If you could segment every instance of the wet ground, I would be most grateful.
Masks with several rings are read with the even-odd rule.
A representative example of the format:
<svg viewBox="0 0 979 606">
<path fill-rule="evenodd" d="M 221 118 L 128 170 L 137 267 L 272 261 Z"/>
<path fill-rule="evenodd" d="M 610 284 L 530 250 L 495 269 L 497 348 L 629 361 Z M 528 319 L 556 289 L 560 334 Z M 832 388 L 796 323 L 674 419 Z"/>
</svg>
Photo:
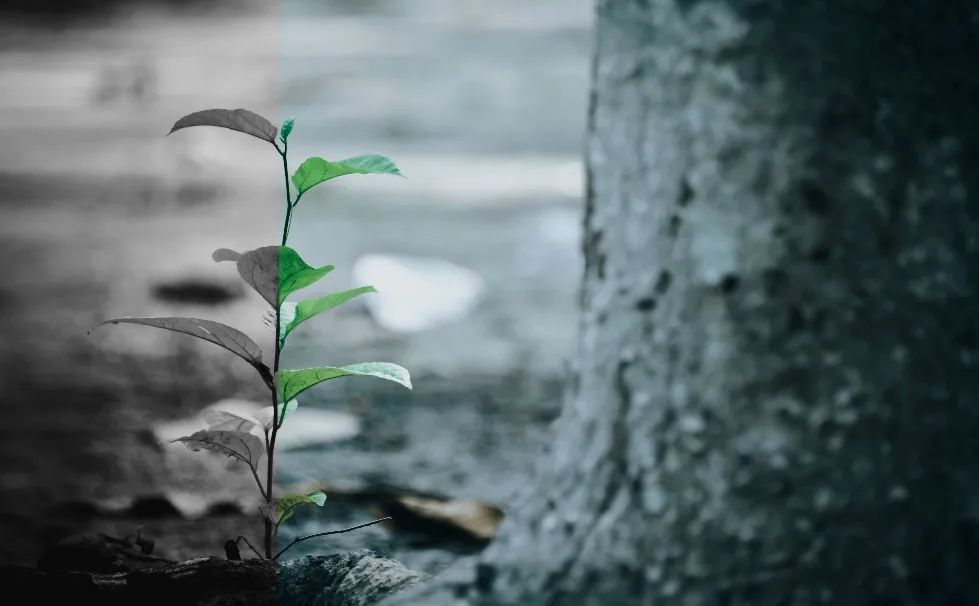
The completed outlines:
<svg viewBox="0 0 979 606">
<path fill-rule="evenodd" d="M 278 468 L 282 485 L 329 485 L 335 493 L 325 509 L 299 514 L 283 538 L 361 521 L 377 513 L 371 491 L 422 491 L 507 505 L 528 479 L 534 458 L 558 406 L 574 329 L 581 183 L 579 153 L 585 114 L 590 12 L 588 1 L 375 1 L 370 2 L 280 3 L 276 10 L 177 12 L 147 4 L 126 15 L 26 26 L 4 18 L 0 38 L 0 245 L 5 267 L 0 288 L 0 361 L 4 422 L 0 425 L 1 561 L 32 561 L 44 545 L 67 533 L 90 528 L 131 535 L 140 524 L 170 558 L 221 553 L 221 543 L 251 525 L 248 474 L 225 460 L 159 445 L 153 426 L 191 416 L 218 399 L 262 397 L 262 385 L 245 365 L 218 349 L 145 328 L 112 327 L 85 334 L 98 320 L 121 315 L 187 315 L 221 320 L 246 330 L 269 351 L 273 335 L 263 325 L 261 299 L 241 287 L 231 267 L 209 261 L 214 247 L 245 249 L 276 242 L 281 224 L 281 168 L 273 151 L 259 141 L 217 129 L 194 129 L 163 138 L 175 118 L 203 107 L 249 107 L 275 120 L 294 115 L 293 158 L 382 153 L 394 158 L 409 179 L 353 177 L 310 193 L 301 204 L 290 243 L 312 262 L 336 264 L 338 270 L 309 294 L 351 288 L 354 261 L 368 253 L 437 257 L 471 269 L 485 281 L 484 297 L 464 317 L 409 334 L 385 328 L 356 302 L 308 324 L 292 336 L 286 366 L 388 360 L 410 368 L 416 388 L 412 393 L 363 380 L 338 381 L 310 392 L 302 406 L 346 413 L 361 425 L 356 437 L 283 453 Z M 376 527 L 326 542 L 304 543 L 295 555 L 368 546 L 394 555 L 431 572 L 475 547 L 405 532 L 405 528 Z"/>
</svg>

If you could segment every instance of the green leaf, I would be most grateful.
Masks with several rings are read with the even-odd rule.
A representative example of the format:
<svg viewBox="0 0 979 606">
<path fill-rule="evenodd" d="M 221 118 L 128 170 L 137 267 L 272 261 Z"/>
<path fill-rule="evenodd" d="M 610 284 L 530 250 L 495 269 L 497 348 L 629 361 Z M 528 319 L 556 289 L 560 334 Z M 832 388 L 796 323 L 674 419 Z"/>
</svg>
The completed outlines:
<svg viewBox="0 0 979 606">
<path fill-rule="evenodd" d="M 286 142 L 293 129 L 295 120 L 294 118 L 287 118 L 283 123 L 280 129 L 279 134 L 280 139 L 284 142 Z"/>
<path fill-rule="evenodd" d="M 279 258 L 279 280 L 278 301 L 279 305 L 293 292 L 310 286 L 334 269 L 333 265 L 328 265 L 317 268 L 312 267 L 305 262 L 296 251 L 288 247 L 281 247 Z"/>
<path fill-rule="evenodd" d="M 293 516 L 294 507 L 307 504 L 322 507 L 325 503 L 327 498 L 326 494 L 320 491 L 315 491 L 307 494 L 280 498 L 276 500 L 276 524 L 280 524 Z"/>
<path fill-rule="evenodd" d="M 174 317 L 124 317 L 108 320 L 97 325 L 128 323 L 159 328 L 188 335 L 202 339 L 220 346 L 242 358 L 258 370 L 268 381 L 271 377 L 269 369 L 262 361 L 262 352 L 260 348 L 250 337 L 234 328 L 218 322 L 194 318 Z"/>
<path fill-rule="evenodd" d="M 352 376 L 368 376 L 395 382 L 409 389 L 412 387 L 409 374 L 407 370 L 395 364 L 379 362 L 355 364 L 341 367 L 321 367 L 279 371 L 280 387 L 284 400 L 291 400 L 304 391 L 322 382 L 338 378 Z"/>
<path fill-rule="evenodd" d="M 280 316 L 284 325 L 281 330 L 283 342 L 288 334 L 301 323 L 319 314 L 339 306 L 364 293 L 377 292 L 373 286 L 365 286 L 320 297 L 301 301 L 286 311 L 288 303 L 284 303 Z"/>
<path fill-rule="evenodd" d="M 244 133 L 274 144 L 274 139 L 278 130 L 270 121 L 258 114 L 245 109 L 208 109 L 189 114 L 179 119 L 173 126 L 168 134 L 184 128 L 199 126 L 212 126 L 225 128 Z"/>
<path fill-rule="evenodd" d="M 404 176 L 391 160 L 384 156 L 378 155 L 363 155 L 335 162 L 331 162 L 319 157 L 312 157 L 303 162 L 292 176 L 292 180 L 297 189 L 297 194 L 301 195 L 313 187 L 325 181 L 348 174 L 387 174 Z"/>
<path fill-rule="evenodd" d="M 266 453 L 261 438 L 247 432 L 219 430 L 202 430 L 191 435 L 179 438 L 173 441 L 184 443 L 191 451 L 211 450 L 242 461 L 257 471 L 261 458 Z"/>
<path fill-rule="evenodd" d="M 250 285 L 268 302 L 275 308 L 290 294 L 314 283 L 334 269 L 331 264 L 317 268 L 309 266 L 296 251 L 288 247 L 276 246 L 266 246 L 240 254 L 228 249 L 220 249 L 211 254 L 215 261 L 236 260 L 238 271 L 243 280 Z"/>
</svg>

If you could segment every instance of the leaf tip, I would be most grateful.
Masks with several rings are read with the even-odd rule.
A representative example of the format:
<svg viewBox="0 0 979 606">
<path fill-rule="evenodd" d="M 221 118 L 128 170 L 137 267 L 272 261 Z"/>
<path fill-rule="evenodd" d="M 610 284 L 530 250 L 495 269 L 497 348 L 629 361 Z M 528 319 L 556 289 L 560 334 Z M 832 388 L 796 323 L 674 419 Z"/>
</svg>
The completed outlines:
<svg viewBox="0 0 979 606">
<path fill-rule="evenodd" d="M 88 329 L 87 334 L 91 334 L 95 329 L 99 328 L 108 324 L 113 324 L 117 323 L 112 320 L 107 320 L 100 322 L 93 326 Z"/>
<path fill-rule="evenodd" d="M 285 143 L 287 140 L 293 129 L 295 121 L 295 118 L 287 118 L 283 123 L 279 130 L 279 136 L 281 140 Z"/>
<path fill-rule="evenodd" d="M 211 256 L 215 262 L 220 262 L 227 261 L 236 262 L 240 259 L 242 255 L 236 251 L 225 248 L 221 248 L 214 251 Z"/>
</svg>

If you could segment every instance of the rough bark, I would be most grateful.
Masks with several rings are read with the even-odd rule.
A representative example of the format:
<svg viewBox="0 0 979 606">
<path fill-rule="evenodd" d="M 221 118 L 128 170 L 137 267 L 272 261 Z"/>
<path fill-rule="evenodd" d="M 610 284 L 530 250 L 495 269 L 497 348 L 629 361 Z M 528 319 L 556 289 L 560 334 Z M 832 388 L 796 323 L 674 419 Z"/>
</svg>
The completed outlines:
<svg viewBox="0 0 979 606">
<path fill-rule="evenodd" d="M 838 0 L 820 2 L 600 0 L 589 139 L 582 316 L 573 383 L 551 448 L 528 497 L 516 506 L 478 567 L 468 601 L 490 604 L 955 604 L 974 601 L 979 538 L 976 510 L 979 420 L 978 317 L 979 219 L 976 106 L 979 95 L 975 10 L 966 2 Z"/>
<path fill-rule="evenodd" d="M 137 604 L 147 606 L 180 604 L 190 606 L 276 606 L 280 604 L 327 606 L 368 606 L 424 580 L 425 575 L 407 569 L 399 563 L 366 550 L 351 553 L 317 557 L 309 556 L 277 566 L 261 560 L 230 561 L 216 558 L 204 558 L 185 562 L 108 574 L 58 570 L 46 570 L 15 566 L 0 567 L 0 583 L 7 595 L 28 596 L 33 603 L 48 604 L 73 603 L 112 606 Z"/>
</svg>

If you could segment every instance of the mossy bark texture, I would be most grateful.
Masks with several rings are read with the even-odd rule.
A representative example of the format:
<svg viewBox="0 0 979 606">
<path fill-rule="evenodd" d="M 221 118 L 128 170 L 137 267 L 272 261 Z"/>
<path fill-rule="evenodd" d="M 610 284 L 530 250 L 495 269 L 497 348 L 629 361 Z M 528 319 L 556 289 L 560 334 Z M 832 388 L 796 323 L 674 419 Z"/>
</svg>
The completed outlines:
<svg viewBox="0 0 979 606">
<path fill-rule="evenodd" d="M 500 537 L 484 556 L 466 601 L 490 604 L 752 604 L 974 604 L 979 578 L 979 372 L 979 183 L 979 69 L 979 15 L 971 2 L 836 0 L 797 2 L 753 1 L 599 0 L 588 150 L 582 317 L 568 398 L 534 486 L 504 522 Z"/>
</svg>

